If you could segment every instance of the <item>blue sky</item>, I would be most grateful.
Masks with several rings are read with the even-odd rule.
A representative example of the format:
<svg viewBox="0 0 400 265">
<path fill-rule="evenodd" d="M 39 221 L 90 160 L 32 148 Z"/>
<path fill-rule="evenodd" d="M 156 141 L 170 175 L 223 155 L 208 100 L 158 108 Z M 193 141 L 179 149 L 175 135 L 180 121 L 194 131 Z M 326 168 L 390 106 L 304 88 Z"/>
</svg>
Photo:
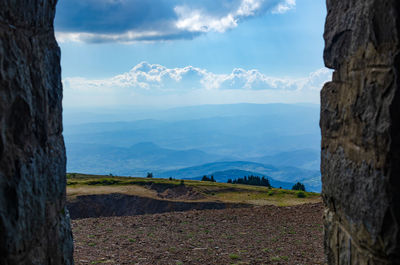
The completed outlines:
<svg viewBox="0 0 400 265">
<path fill-rule="evenodd" d="M 318 103 L 320 87 L 330 78 L 331 72 L 324 68 L 322 57 L 324 20 L 326 15 L 325 0 L 181 0 L 61 0 L 58 5 L 55 24 L 56 36 L 62 51 L 62 64 L 64 87 L 64 107 L 69 108 L 85 106 L 149 105 L 153 104 L 170 106 L 185 105 L 238 103 L 242 102 L 257 103 L 283 102 L 292 103 L 299 102 Z"/>
</svg>

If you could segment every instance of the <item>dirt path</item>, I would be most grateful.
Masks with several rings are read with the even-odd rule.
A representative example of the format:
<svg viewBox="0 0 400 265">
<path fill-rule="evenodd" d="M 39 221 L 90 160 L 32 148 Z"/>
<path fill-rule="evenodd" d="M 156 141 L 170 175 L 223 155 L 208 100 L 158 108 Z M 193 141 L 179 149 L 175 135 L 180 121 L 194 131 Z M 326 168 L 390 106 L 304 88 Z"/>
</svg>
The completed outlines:
<svg viewBox="0 0 400 265">
<path fill-rule="evenodd" d="M 99 264 L 103 263 L 114 264 L 222 264 L 323 264 L 322 209 L 322 204 L 307 204 L 298 206 L 286 207 L 267 206 L 250 208 L 177 212 L 151 215 L 79 219 L 72 222 L 75 244 L 75 264 Z"/>
</svg>

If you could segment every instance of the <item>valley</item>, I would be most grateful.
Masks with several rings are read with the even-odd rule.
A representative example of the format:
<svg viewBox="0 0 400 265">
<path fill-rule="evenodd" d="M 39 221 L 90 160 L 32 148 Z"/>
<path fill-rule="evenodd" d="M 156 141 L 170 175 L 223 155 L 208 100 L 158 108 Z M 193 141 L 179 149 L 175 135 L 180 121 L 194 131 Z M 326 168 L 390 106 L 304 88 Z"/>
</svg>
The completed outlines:
<svg viewBox="0 0 400 265">
<path fill-rule="evenodd" d="M 163 110 L 134 110 L 118 111 L 119 115 L 112 115 L 113 111 L 103 115 L 105 121 L 99 122 L 99 113 L 95 114 L 81 113 L 80 124 L 74 113 L 65 113 L 65 138 L 67 153 L 67 171 L 103 175 L 111 174 L 124 176 L 143 177 L 149 172 L 160 178 L 170 178 L 198 179 L 205 175 L 213 175 L 218 182 L 226 182 L 228 178 L 242 177 L 246 175 L 264 176 L 269 178 L 275 187 L 289 188 L 299 180 L 306 185 L 307 190 L 321 192 L 321 187 L 319 166 L 320 162 L 320 133 L 318 124 L 319 116 L 319 107 L 313 105 L 263 104 L 234 104 L 232 105 L 209 105 L 175 108 Z"/>
</svg>

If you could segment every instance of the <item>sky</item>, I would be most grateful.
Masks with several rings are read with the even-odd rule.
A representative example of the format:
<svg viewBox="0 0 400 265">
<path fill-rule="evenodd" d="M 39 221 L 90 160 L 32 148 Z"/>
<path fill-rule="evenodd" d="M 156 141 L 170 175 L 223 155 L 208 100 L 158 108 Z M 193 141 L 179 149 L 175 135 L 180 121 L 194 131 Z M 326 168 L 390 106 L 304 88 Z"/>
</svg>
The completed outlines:
<svg viewBox="0 0 400 265">
<path fill-rule="evenodd" d="M 134 106 L 177 106 L 211 104 L 252 103 L 319 103 L 319 93 L 323 83 L 331 79 L 331 71 L 324 67 L 322 56 L 324 42 L 322 36 L 326 13 L 325 0 L 139 0 L 62 0 L 58 3 L 55 22 L 56 37 L 62 50 L 62 73 L 64 89 L 63 108 Z"/>
</svg>

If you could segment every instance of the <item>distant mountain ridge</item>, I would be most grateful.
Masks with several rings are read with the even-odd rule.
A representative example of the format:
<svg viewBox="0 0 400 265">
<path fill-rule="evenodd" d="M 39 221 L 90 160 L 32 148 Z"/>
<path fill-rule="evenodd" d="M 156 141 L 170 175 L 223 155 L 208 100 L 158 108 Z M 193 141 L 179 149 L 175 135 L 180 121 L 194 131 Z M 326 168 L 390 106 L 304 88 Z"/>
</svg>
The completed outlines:
<svg viewBox="0 0 400 265">
<path fill-rule="evenodd" d="M 165 108 L 128 107 L 114 108 L 104 108 L 100 109 L 92 108 L 84 108 L 73 110 L 64 110 L 63 117 L 63 121 L 67 128 L 72 126 L 84 124 L 99 123 L 131 122 L 135 121 L 144 120 L 173 121 L 219 117 L 227 117 L 244 116 L 281 115 L 296 113 L 308 113 L 308 115 L 313 115 L 317 114 L 317 118 L 319 118 L 319 104 L 287 104 L 277 103 L 265 104 L 239 103 L 237 104 L 217 104 Z"/>
<path fill-rule="evenodd" d="M 319 170 L 320 166 L 320 151 L 313 149 L 302 149 L 300 150 L 295 150 L 288 152 L 283 152 L 276 154 L 259 157 L 251 158 L 247 158 L 251 161 L 257 162 L 265 164 L 271 164 L 275 166 L 289 166 L 312 170 Z"/>
<path fill-rule="evenodd" d="M 242 170 L 234 169 L 231 169 L 227 170 L 214 172 L 210 174 L 207 175 L 208 177 L 213 176 L 216 181 L 219 182 L 227 182 L 229 178 L 230 179 L 233 180 L 235 179 L 242 178 L 245 176 L 255 176 L 264 177 L 268 178 L 272 187 L 278 188 L 280 187 L 284 189 L 290 189 L 294 186 L 294 182 L 285 182 L 274 179 L 268 176 L 265 176 L 265 174 L 260 174 L 260 173 Z M 193 178 L 189 178 L 187 179 L 201 180 L 203 176 L 198 176 L 200 177 Z"/>
<path fill-rule="evenodd" d="M 64 133 L 67 152 L 67 172 L 79 172 L 93 174 L 114 174 L 130 176 L 145 176 L 148 171 L 160 176 L 182 178 L 194 178 L 209 174 L 225 174 L 229 172 L 239 177 L 239 170 L 254 174 L 262 174 L 278 181 L 290 183 L 300 179 L 313 189 L 320 190 L 320 175 L 319 170 L 320 156 L 319 106 L 310 106 L 279 104 L 234 104 L 232 105 L 210 105 L 174 108 L 165 110 L 150 109 L 146 110 L 140 109 L 106 113 L 97 117 L 85 118 L 79 123 L 79 117 L 66 113 L 65 120 L 75 116 L 74 124 L 66 122 Z"/>
<path fill-rule="evenodd" d="M 94 174 L 104 174 L 108 168 L 109 173 L 130 174 L 137 169 L 144 169 L 148 171 L 163 169 L 184 167 L 190 164 L 200 164 L 212 161 L 216 161 L 222 157 L 206 153 L 202 151 L 194 149 L 184 150 L 175 150 L 162 148 L 155 144 L 150 142 L 139 143 L 127 148 L 106 145 L 92 144 L 72 143 L 67 146 L 67 152 L 68 162 L 70 166 L 68 171 L 75 172 L 91 172 Z"/>
<path fill-rule="evenodd" d="M 273 181 L 275 181 L 275 185 L 283 186 L 286 188 L 293 186 L 295 182 L 300 181 L 305 182 L 310 190 L 315 191 L 320 191 L 320 184 L 315 182 L 315 180 L 320 178 L 320 171 L 313 171 L 291 167 L 284 167 L 280 168 L 270 165 L 245 161 L 231 161 L 229 162 L 219 162 L 209 163 L 197 166 L 167 171 L 157 172 L 156 177 L 166 178 L 171 177 L 187 179 L 199 179 L 204 175 L 213 175 L 217 181 L 224 182 L 231 178 L 243 177 L 247 175 L 253 175 L 269 177 Z"/>
</svg>

